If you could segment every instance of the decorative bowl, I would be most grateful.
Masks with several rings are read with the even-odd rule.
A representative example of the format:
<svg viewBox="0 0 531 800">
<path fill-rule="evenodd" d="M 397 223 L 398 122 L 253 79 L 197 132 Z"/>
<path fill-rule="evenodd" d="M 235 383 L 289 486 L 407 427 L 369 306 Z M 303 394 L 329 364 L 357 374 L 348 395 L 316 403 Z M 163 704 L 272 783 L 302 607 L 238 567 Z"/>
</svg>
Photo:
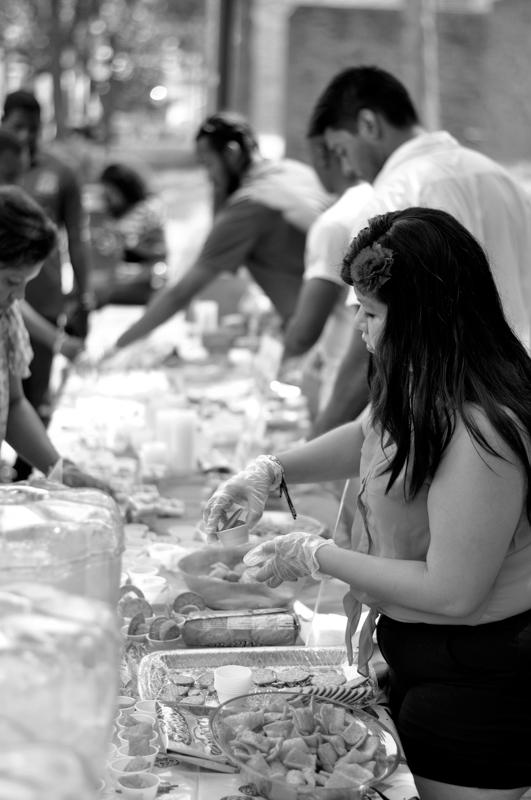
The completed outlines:
<svg viewBox="0 0 531 800">
<path fill-rule="evenodd" d="M 294 692 L 261 692 L 232 699 L 219 706 L 211 716 L 211 729 L 216 744 L 256 788 L 259 794 L 269 800 L 361 800 L 370 787 L 375 787 L 391 775 L 400 761 L 400 748 L 394 734 L 371 715 L 340 703 Z"/>
</svg>

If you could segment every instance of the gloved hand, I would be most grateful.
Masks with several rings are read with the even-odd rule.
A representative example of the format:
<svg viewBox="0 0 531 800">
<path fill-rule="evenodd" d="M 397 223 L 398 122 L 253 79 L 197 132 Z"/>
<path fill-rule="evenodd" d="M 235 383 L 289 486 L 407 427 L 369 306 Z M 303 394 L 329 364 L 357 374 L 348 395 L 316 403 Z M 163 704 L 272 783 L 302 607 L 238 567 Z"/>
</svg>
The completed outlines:
<svg viewBox="0 0 531 800">
<path fill-rule="evenodd" d="M 305 576 L 311 576 L 315 578 L 323 577 L 319 571 L 319 565 L 315 555 L 322 546 L 336 546 L 332 540 L 327 540 L 317 535 L 304 532 L 294 532 L 282 535 L 258 545 L 247 553 L 242 560 L 249 567 L 260 567 L 259 571 L 253 571 L 254 580 L 264 581 L 273 588 L 278 586 L 285 581 L 293 581 Z"/>
<path fill-rule="evenodd" d="M 219 528 L 225 525 L 229 510 L 235 505 L 247 506 L 246 520 L 250 529 L 260 519 L 270 492 L 274 489 L 279 487 L 283 475 L 281 466 L 276 462 L 265 455 L 261 455 L 252 461 L 241 471 L 223 483 L 213 494 L 207 502 L 203 514 L 205 531 L 209 537 L 215 536 Z"/>
</svg>

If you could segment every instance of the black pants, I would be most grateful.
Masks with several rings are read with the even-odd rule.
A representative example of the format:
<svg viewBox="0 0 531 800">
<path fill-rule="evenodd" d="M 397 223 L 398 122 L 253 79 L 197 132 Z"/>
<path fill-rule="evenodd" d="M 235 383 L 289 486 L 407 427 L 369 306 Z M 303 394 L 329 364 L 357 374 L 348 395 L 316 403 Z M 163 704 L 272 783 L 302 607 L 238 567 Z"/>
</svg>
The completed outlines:
<svg viewBox="0 0 531 800">
<path fill-rule="evenodd" d="M 382 654 L 390 668 L 390 698 L 391 710 L 410 768 L 414 774 L 440 782 L 480 788 L 509 789 L 531 785 L 531 610 L 498 622 L 474 626 L 401 623 L 381 616 L 378 626 L 378 641 Z"/>
<path fill-rule="evenodd" d="M 32 339 L 31 344 L 34 356 L 30 366 L 31 374 L 29 378 L 23 380 L 23 389 L 26 397 L 36 411 L 44 426 L 48 427 L 51 417 L 50 379 L 53 360 L 53 353 L 48 347 Z M 26 480 L 32 472 L 32 466 L 18 456 L 14 465 L 18 480 Z M 48 319 L 48 321 L 55 325 L 55 320 Z"/>
</svg>

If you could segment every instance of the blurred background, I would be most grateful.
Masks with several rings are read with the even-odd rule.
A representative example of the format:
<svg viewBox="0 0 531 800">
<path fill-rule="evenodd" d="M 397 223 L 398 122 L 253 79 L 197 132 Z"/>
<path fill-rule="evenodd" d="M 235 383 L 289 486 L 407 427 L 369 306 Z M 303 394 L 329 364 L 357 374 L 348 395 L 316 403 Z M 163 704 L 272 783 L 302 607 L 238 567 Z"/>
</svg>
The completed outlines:
<svg viewBox="0 0 531 800">
<path fill-rule="evenodd" d="M 93 186 L 102 166 L 115 158 L 147 171 L 166 204 L 171 269 L 177 273 L 190 262 L 209 223 L 208 186 L 194 162 L 193 135 L 203 116 L 218 109 L 233 108 L 245 113 L 258 133 L 264 154 L 274 156 L 285 154 L 306 160 L 305 127 L 313 102 L 334 73 L 345 66 L 360 63 L 378 64 L 396 74 L 408 86 L 428 129 L 445 128 L 462 141 L 505 163 L 531 186 L 531 0 L 315 0 L 305 3 L 294 0 L 2 0 L 0 7 L 0 96 L 21 87 L 34 89 L 44 111 L 44 138 L 72 160 L 85 186 L 85 199 L 97 240 L 98 200 Z M 100 246 L 94 246 L 95 267 L 104 255 Z"/>
</svg>

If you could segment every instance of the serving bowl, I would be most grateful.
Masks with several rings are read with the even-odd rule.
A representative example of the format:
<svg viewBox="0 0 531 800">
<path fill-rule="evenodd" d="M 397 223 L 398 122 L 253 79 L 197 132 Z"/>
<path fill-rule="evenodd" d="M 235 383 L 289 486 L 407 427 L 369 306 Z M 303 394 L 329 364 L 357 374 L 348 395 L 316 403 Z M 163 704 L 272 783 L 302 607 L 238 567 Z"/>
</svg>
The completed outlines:
<svg viewBox="0 0 531 800">
<path fill-rule="evenodd" d="M 244 555 L 255 545 L 247 543 L 230 547 L 218 546 L 210 546 L 190 553 L 178 561 L 178 567 L 188 588 L 202 597 L 209 608 L 217 610 L 234 610 L 282 607 L 287 606 L 301 588 L 299 584 L 291 582 L 286 582 L 274 589 L 263 583 L 255 581 L 249 582 L 233 582 L 208 575 L 210 570 L 217 563 L 225 564 L 232 569 L 242 562 Z"/>
<path fill-rule="evenodd" d="M 211 716 L 211 729 L 215 742 L 224 753 L 256 787 L 260 795 L 271 800 L 361 800 L 369 788 L 376 786 L 391 775 L 398 765 L 400 757 L 399 745 L 393 733 L 369 714 L 340 703 L 294 692 L 260 692 L 232 699 L 219 706 Z"/>
</svg>

